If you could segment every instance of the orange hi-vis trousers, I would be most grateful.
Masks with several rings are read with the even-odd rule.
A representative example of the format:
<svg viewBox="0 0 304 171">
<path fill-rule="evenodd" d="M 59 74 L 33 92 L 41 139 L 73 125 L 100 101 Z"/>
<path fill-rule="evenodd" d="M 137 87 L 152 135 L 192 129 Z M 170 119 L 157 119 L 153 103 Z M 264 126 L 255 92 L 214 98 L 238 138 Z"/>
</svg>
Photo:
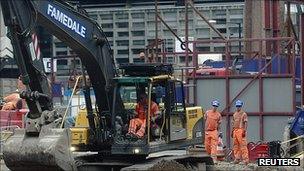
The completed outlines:
<svg viewBox="0 0 304 171">
<path fill-rule="evenodd" d="M 218 137 L 218 131 L 216 130 L 212 130 L 214 131 L 205 131 L 205 147 L 208 154 L 211 155 L 212 158 L 216 160 L 217 156 L 215 155 L 217 155 L 217 151 Z"/>
<path fill-rule="evenodd" d="M 135 118 L 130 121 L 128 133 L 130 133 L 134 135 L 137 135 L 139 137 L 143 137 L 145 133 L 146 125 L 146 119 L 143 119 Z"/>
<path fill-rule="evenodd" d="M 243 162 L 247 162 L 248 163 L 249 161 L 247 145 L 246 136 L 244 137 L 242 137 L 242 134 L 244 130 L 243 128 L 237 128 L 233 130 L 233 151 L 235 159 L 236 160 L 241 160 L 241 158 Z"/>
</svg>

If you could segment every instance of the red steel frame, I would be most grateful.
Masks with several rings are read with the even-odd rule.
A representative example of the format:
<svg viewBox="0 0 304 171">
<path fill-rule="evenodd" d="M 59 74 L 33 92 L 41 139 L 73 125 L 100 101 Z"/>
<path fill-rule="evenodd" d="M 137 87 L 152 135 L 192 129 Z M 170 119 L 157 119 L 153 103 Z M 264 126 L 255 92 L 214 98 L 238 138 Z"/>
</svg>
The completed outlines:
<svg viewBox="0 0 304 171">
<path fill-rule="evenodd" d="M 249 88 L 249 86 L 257 80 L 259 81 L 259 112 L 255 113 L 256 112 L 248 112 L 248 115 L 259 116 L 260 128 L 259 126 L 260 138 L 262 141 L 264 138 L 263 129 L 263 116 L 268 115 L 275 116 L 273 115 L 279 116 L 286 115 L 292 116 L 295 112 L 295 73 L 294 69 L 295 53 L 295 39 L 288 37 L 278 37 L 276 38 L 254 39 L 238 39 L 216 40 L 211 40 L 197 41 L 189 42 L 194 44 L 194 48 L 193 59 L 197 59 L 197 54 L 202 53 L 197 51 L 196 51 L 195 47 L 201 43 L 206 43 L 206 44 L 211 42 L 224 43 L 226 44 L 225 53 L 227 57 L 226 64 L 225 66 L 228 71 L 230 65 L 230 55 L 231 53 L 229 48 L 231 43 L 239 41 L 244 42 L 260 42 L 260 52 L 258 52 L 259 59 L 263 59 L 262 50 L 262 45 L 266 42 L 270 44 L 279 44 L 283 42 L 287 42 L 286 49 L 289 45 L 294 48 L 292 48 L 292 54 L 287 54 L 287 57 L 290 58 L 290 64 L 289 68 L 292 69 L 286 73 L 279 72 L 279 74 L 271 74 L 271 69 L 268 73 L 268 69 L 272 62 L 276 58 L 272 58 L 263 68 L 260 64 L 260 71 L 255 76 L 241 75 L 212 76 L 207 76 L 201 77 L 194 75 L 187 77 L 193 80 L 195 83 L 197 79 L 226 79 L 226 106 L 222 112 L 226 116 L 227 126 L 226 131 L 227 144 L 230 144 L 230 117 L 233 113 L 229 112 L 233 101 L 234 101 L 244 92 Z M 264 112 L 263 99 L 263 78 L 292 78 L 292 84 L 293 90 L 292 97 L 293 101 L 292 103 L 294 107 L 292 112 Z M 236 78 L 251 78 L 251 81 L 242 89 L 239 92 L 231 101 L 229 93 L 230 87 L 229 81 Z M 196 87 L 194 87 L 194 96 L 193 94 L 195 104 L 197 103 L 196 94 Z M 193 64 L 196 69 L 198 66 L 197 60 L 193 60 Z M 266 76 L 261 74 L 266 73 Z"/>
<path fill-rule="evenodd" d="M 304 13 L 302 13 L 301 16 L 301 25 L 300 30 L 301 38 L 300 42 L 301 40 L 301 103 L 303 107 L 304 105 L 304 70 L 303 72 L 304 66 Z"/>
<path fill-rule="evenodd" d="M 185 55 L 185 73 L 182 69 L 182 74 L 186 74 L 186 84 L 189 84 L 189 80 L 193 80 L 193 100 L 196 105 L 197 103 L 197 87 L 195 86 L 198 79 L 225 79 L 226 85 L 226 107 L 221 113 L 226 116 L 227 126 L 226 139 L 227 137 L 227 145 L 230 145 L 230 117 L 233 113 L 229 112 L 232 101 L 230 101 L 229 87 L 229 80 L 237 78 L 253 78 L 233 99 L 235 99 L 248 88 L 254 81 L 258 81 L 259 87 L 259 112 L 249 112 L 248 115 L 259 116 L 259 120 L 260 126 L 259 131 L 261 140 L 264 140 L 263 116 L 290 116 L 294 115 L 296 109 L 295 96 L 295 50 L 295 39 L 288 34 L 288 37 L 279 37 L 279 25 L 277 22 L 279 18 L 279 0 L 273 0 L 272 1 L 266 0 L 264 1 L 265 15 L 265 28 L 270 30 L 273 29 L 272 38 L 266 38 L 234 39 L 228 39 L 217 30 L 208 20 L 193 4 L 192 0 L 185 0 L 185 39 L 184 43 L 185 47 L 185 52 L 166 52 L 162 45 L 162 51 L 158 53 L 159 44 L 164 42 L 154 41 L 156 42 L 154 46 L 149 48 L 155 48 L 157 53 L 156 54 L 162 55 L 162 61 L 164 62 L 167 55 Z M 278 63 L 279 74 L 271 74 L 271 65 L 274 58 L 273 58 L 262 68 L 260 59 L 260 70 L 257 75 L 253 76 L 239 75 L 227 75 L 223 77 L 218 76 L 200 77 L 195 74 L 189 74 L 189 68 L 198 68 L 198 61 L 197 57 L 199 53 L 206 53 L 197 51 L 197 45 L 203 43 L 207 44 L 214 43 L 225 43 L 225 53 L 226 61 L 225 66 L 227 71 L 231 65 L 231 52 L 230 45 L 237 42 L 259 42 L 259 51 L 254 51 L 250 52 L 246 51 L 238 51 L 235 53 L 253 54 L 252 59 L 256 58 L 263 59 L 267 56 L 271 56 L 271 54 L 276 54 L 278 55 L 287 48 L 287 53 L 286 55 L 288 59 L 287 68 L 287 73 L 282 73 L 281 70 L 280 63 Z M 292 96 L 293 112 L 264 112 L 263 99 L 264 92 L 263 91 L 263 78 L 292 78 L 292 83 L 293 91 Z M 188 17 L 189 5 L 193 12 L 206 22 L 209 26 L 221 39 L 208 40 L 192 41 L 188 40 L 189 31 L 188 24 Z M 165 25 L 178 40 L 182 41 L 173 30 L 167 25 L 165 21 L 158 12 L 157 0 L 155 0 L 155 12 L 156 10 L 155 20 L 156 40 L 159 40 L 158 33 L 158 21 Z M 302 42 L 304 42 L 304 17 L 302 14 Z M 189 43 L 193 43 L 193 53 L 189 49 Z M 283 48 L 279 46 L 283 41 L 288 45 Z M 189 56 L 192 55 L 192 66 L 189 66 Z M 302 43 L 302 59 L 304 58 L 304 43 Z M 302 103 L 304 103 L 304 96 L 303 94 L 304 90 L 303 86 L 302 87 Z M 266 54 L 263 54 L 263 45 L 266 45 L 265 49 Z M 189 103 L 189 93 L 187 93 L 187 100 Z M 304 60 L 302 60 L 302 68 L 304 67 Z M 302 79 L 301 85 L 303 85 L 304 85 L 304 80 Z"/>
</svg>

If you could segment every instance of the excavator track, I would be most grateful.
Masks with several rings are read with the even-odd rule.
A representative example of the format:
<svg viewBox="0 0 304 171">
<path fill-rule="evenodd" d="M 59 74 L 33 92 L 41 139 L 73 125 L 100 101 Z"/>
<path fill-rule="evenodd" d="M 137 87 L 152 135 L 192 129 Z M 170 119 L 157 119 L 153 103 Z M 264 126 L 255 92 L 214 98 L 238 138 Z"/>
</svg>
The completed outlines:
<svg viewBox="0 0 304 171">
<path fill-rule="evenodd" d="M 161 152 L 162 156 L 155 155 L 151 158 L 147 157 L 148 158 L 137 158 L 130 156 L 124 159 L 121 157 L 102 157 L 96 154 L 91 156 L 81 157 L 76 158 L 79 164 L 76 168 L 80 171 L 90 170 L 94 171 L 112 170 L 116 171 L 120 170 L 125 171 L 142 170 L 140 171 L 151 170 L 177 170 L 181 171 L 192 170 L 205 170 L 207 165 L 212 165 L 213 162 L 209 155 L 204 152 L 197 154 L 186 154 L 185 150 L 174 150 L 170 151 Z M 175 155 L 177 154 L 183 154 L 181 155 Z"/>
</svg>

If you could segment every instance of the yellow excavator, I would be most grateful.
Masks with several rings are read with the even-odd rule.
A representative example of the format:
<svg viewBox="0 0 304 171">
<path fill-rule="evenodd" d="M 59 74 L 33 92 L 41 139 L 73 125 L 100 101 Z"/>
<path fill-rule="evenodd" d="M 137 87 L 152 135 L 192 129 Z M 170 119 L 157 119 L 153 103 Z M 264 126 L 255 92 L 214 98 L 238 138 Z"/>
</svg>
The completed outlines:
<svg viewBox="0 0 304 171">
<path fill-rule="evenodd" d="M 165 150 L 178 148 L 196 144 L 202 143 L 202 119 L 203 113 L 201 107 L 186 107 L 185 103 L 183 82 L 173 77 L 171 71 L 173 70 L 171 65 L 157 64 L 128 64 L 120 67 L 127 73 L 122 76 L 114 78 L 114 98 L 118 94 L 122 97 L 119 99 L 124 104 L 123 108 L 114 108 L 112 116 L 114 122 L 115 136 L 114 142 L 111 147 L 113 154 L 126 154 L 147 155 L 150 153 Z M 136 104 L 139 100 L 139 95 L 143 92 L 148 95 L 148 102 L 152 101 L 157 103 L 161 111 L 156 123 L 148 122 L 148 126 L 146 138 L 147 142 L 140 144 L 137 141 L 125 143 L 129 122 L 134 116 L 134 112 Z M 90 149 L 89 134 L 90 124 L 88 123 L 86 110 L 81 110 L 79 114 L 76 118 L 75 127 L 71 128 L 72 136 L 72 146 L 74 150 L 81 151 L 86 151 Z M 114 105 L 118 99 L 114 99 L 113 104 Z M 94 123 L 98 123 L 97 119 Z M 164 70 L 158 71 L 155 70 Z"/>
<path fill-rule="evenodd" d="M 142 170 L 147 167 L 140 167 L 139 165 L 149 163 L 155 163 L 159 160 L 174 160 L 178 162 L 189 164 L 199 168 L 201 162 L 213 163 L 211 158 L 203 153 L 199 155 L 187 155 L 171 154 L 171 158 L 166 157 L 170 153 L 165 153 L 155 158 L 151 158 L 151 154 L 167 151 L 182 149 L 198 144 L 202 144 L 203 132 L 202 107 L 186 107 L 184 95 L 184 88 L 182 82 L 172 77 L 173 69 L 172 65 L 158 64 L 136 65 L 132 64 L 120 66 L 123 74 L 118 76 L 110 46 L 102 30 L 97 23 L 89 18 L 85 11 L 60 0 L 8 0 L 0 1 L 5 24 L 8 28 L 14 51 L 14 57 L 20 71 L 22 81 L 26 89 L 20 93 L 20 97 L 26 100 L 29 111 L 25 117 L 25 128 L 16 130 L 13 136 L 8 139 L 4 146 L 3 157 L 6 165 L 12 170 L 86 170 L 97 169 L 106 170 L 110 169 L 117 170 L 138 166 Z M 49 32 L 64 42 L 77 53 L 90 80 L 90 84 L 83 87 L 86 109 L 79 113 L 77 117 L 75 127 L 68 129 L 60 128 L 64 116 L 53 107 L 48 81 L 43 69 L 42 56 L 36 55 L 32 37 L 38 24 L 43 27 Z M 161 110 L 157 122 L 147 121 L 146 134 L 142 139 L 129 139 L 126 135 L 129 122 L 134 116 L 134 107 L 141 92 L 148 93 L 148 100 L 156 102 Z M 93 89 L 96 104 L 93 108 L 90 89 Z M 77 155 L 71 149 L 81 152 L 86 152 L 85 154 Z M 147 119 L 152 113 L 146 112 Z"/>
</svg>

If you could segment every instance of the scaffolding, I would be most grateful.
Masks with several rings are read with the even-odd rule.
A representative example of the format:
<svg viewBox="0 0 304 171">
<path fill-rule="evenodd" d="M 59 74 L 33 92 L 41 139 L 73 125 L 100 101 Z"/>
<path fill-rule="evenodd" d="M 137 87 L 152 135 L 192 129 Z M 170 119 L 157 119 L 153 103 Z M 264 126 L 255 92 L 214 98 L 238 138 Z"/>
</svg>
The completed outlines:
<svg viewBox="0 0 304 171">
<path fill-rule="evenodd" d="M 191 0 L 185 0 L 185 41 L 182 40 L 173 29 L 169 27 L 165 20 L 158 11 L 158 1 L 155 0 L 155 41 L 146 47 L 146 57 L 150 58 L 145 62 L 167 62 L 166 58 L 170 55 L 176 57 L 179 55 L 185 55 L 185 65 L 180 67 L 182 75 L 181 78 L 186 84 L 187 89 L 186 94 L 186 102 L 198 105 L 197 96 L 197 81 L 201 79 L 225 79 L 226 88 L 225 91 L 225 103 L 226 105 L 222 111 L 222 115 L 226 117 L 226 142 L 230 145 L 230 118 L 233 114 L 231 111 L 231 104 L 255 83 L 258 82 L 259 89 L 258 93 L 259 99 L 259 107 L 258 112 L 248 112 L 248 115 L 258 116 L 260 125 L 259 130 L 260 140 L 264 140 L 264 116 L 294 116 L 296 109 L 296 80 L 300 79 L 302 106 L 304 101 L 303 74 L 301 74 L 301 78 L 296 78 L 296 64 L 299 58 L 301 61 L 300 70 L 304 65 L 304 60 L 301 59 L 304 57 L 304 43 L 301 43 L 302 55 L 298 54 L 295 47 L 298 42 L 295 37 L 290 34 L 291 25 L 288 28 L 288 37 L 280 37 L 276 34 L 271 38 L 236 38 L 230 39 L 218 31 L 209 20 L 196 8 Z M 247 61 L 257 61 L 258 71 L 251 75 L 246 75 L 234 72 L 223 76 L 200 76 L 196 74 L 196 70 L 200 67 L 198 60 L 199 54 L 209 54 L 214 52 L 209 52 L 199 51 L 197 47 L 203 44 L 225 44 L 224 52 L 216 52 L 223 54 L 224 59 L 224 67 L 228 73 L 228 70 L 234 69 L 235 65 L 241 56 L 246 57 Z M 264 104 L 263 100 L 265 95 L 263 91 L 263 82 L 264 78 L 286 78 L 291 80 L 292 84 L 292 90 L 291 94 L 292 104 L 292 110 L 285 112 L 280 112 L 276 111 L 270 112 L 264 110 Z M 218 39 L 198 40 L 189 41 L 189 19 L 188 12 L 191 10 L 203 20 L 207 23 L 210 28 L 217 34 Z M 185 52 L 167 52 L 164 47 L 162 39 L 158 34 L 159 22 L 164 25 L 180 43 Z M 230 93 L 230 83 L 232 79 L 245 79 L 251 79 L 244 87 L 240 89 L 236 95 L 232 97 Z M 236 44 L 245 46 L 255 44 L 260 48 L 255 51 L 247 51 L 240 47 L 236 50 L 231 49 L 231 46 Z M 302 13 L 301 21 L 302 25 L 301 34 L 301 42 L 304 42 L 304 16 Z M 193 51 L 188 47 L 191 43 L 193 46 Z M 279 4 L 274 4 L 275 11 Z M 290 11 L 287 18 L 290 18 Z M 237 54 L 234 58 L 232 54 Z M 246 66 L 246 63 L 241 64 Z"/>
</svg>

